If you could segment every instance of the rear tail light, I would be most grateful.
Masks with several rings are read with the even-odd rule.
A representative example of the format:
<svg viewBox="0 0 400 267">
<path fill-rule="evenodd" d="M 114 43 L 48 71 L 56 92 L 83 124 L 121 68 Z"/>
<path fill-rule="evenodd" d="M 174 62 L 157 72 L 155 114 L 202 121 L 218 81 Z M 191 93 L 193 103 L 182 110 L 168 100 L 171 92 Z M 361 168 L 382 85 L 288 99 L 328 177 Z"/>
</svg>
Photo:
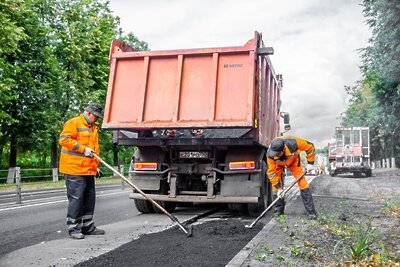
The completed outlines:
<svg viewBox="0 0 400 267">
<path fill-rule="evenodd" d="M 229 165 L 229 169 L 232 170 L 240 170 L 255 169 L 255 162 L 253 161 L 242 161 L 240 162 L 230 162 Z"/>
<path fill-rule="evenodd" d="M 151 170 L 157 170 L 157 163 L 147 162 L 136 162 L 138 163 L 134 163 L 134 170 L 142 171 Z"/>
</svg>

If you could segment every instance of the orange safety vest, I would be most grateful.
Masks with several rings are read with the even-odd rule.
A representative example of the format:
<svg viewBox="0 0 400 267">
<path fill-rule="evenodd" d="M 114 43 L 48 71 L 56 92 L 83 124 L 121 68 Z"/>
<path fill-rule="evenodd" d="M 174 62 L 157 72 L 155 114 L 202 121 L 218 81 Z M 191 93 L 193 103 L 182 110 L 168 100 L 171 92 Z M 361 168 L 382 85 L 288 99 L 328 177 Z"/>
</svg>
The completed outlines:
<svg viewBox="0 0 400 267">
<path fill-rule="evenodd" d="M 83 114 L 80 115 L 69 120 L 65 123 L 63 130 L 60 135 L 59 143 L 62 147 L 59 164 L 60 172 L 65 174 L 82 176 L 87 175 L 96 175 L 99 162 L 97 159 L 85 156 L 84 151 L 85 147 L 89 147 L 95 154 L 99 155 L 100 151 L 98 137 L 98 128 L 94 125 L 89 124 Z"/>
<path fill-rule="evenodd" d="M 297 177 L 302 174 L 303 170 L 300 159 L 300 151 L 305 151 L 307 163 L 314 164 L 315 156 L 315 150 L 314 145 L 310 142 L 304 139 L 293 136 L 281 137 L 284 141 L 284 155 L 280 158 L 267 158 L 267 163 L 268 167 L 267 174 L 272 186 L 273 191 L 275 192 L 277 188 L 282 188 L 282 184 L 281 177 L 283 169 L 286 165 L 289 169 L 295 177 Z M 298 185 L 301 190 L 308 188 L 308 183 L 304 177 L 299 180 Z"/>
</svg>

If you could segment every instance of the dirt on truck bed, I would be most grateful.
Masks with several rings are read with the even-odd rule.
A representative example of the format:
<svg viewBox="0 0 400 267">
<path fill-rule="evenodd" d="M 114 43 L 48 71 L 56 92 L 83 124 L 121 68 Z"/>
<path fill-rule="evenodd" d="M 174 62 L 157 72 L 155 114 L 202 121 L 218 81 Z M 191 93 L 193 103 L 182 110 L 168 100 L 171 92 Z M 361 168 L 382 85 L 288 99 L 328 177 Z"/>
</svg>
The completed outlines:
<svg viewBox="0 0 400 267">
<path fill-rule="evenodd" d="M 317 220 L 308 220 L 304 214 L 304 208 L 300 197 L 295 197 L 287 203 L 286 214 L 270 221 L 268 215 L 253 229 L 246 229 L 240 218 L 230 218 L 224 221 L 212 221 L 194 226 L 192 237 L 187 238 L 183 232 L 178 228 L 143 236 L 110 252 L 75 266 L 226 266 L 236 255 L 255 236 L 260 237 L 258 233 L 265 223 L 269 230 L 262 236 L 260 242 L 252 246 L 246 258 L 231 266 L 400 266 L 400 169 L 390 169 L 388 170 L 374 170 L 371 178 L 355 178 L 351 176 L 340 175 L 336 177 L 325 175 L 316 178 L 312 181 L 311 186 L 318 215 Z"/>
</svg>

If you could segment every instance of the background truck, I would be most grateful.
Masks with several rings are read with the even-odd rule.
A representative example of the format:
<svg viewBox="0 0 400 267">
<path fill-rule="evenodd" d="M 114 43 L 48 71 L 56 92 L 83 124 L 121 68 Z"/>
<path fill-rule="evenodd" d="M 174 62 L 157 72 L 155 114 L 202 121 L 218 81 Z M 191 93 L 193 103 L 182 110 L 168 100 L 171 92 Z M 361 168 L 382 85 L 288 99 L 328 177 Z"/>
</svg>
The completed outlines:
<svg viewBox="0 0 400 267">
<path fill-rule="evenodd" d="M 356 177 L 361 177 L 362 175 L 369 177 L 373 174 L 370 165 L 370 146 L 369 127 L 335 127 L 335 142 L 332 144 L 328 144 L 328 158 L 330 163 L 329 170 L 330 175 L 334 176 L 345 173 L 351 173 Z"/>
<path fill-rule="evenodd" d="M 246 208 L 251 215 L 256 215 L 271 202 L 271 188 L 265 173 L 267 167 L 264 159 L 267 148 L 273 138 L 279 135 L 281 116 L 289 123 L 288 113 L 280 114 L 282 76 L 275 74 L 268 55 L 274 54 L 272 47 L 265 47 L 260 33 L 255 32 L 255 37 L 247 42 L 244 46 L 160 51 L 134 51 L 124 43 L 113 41 L 110 54 L 110 75 L 102 129 L 114 130 L 114 143 L 125 146 L 136 146 L 129 177 L 131 181 L 171 213 L 178 204 L 186 205 L 196 203 L 227 203 L 229 208 L 234 210 Z M 130 196 L 135 202 L 137 209 L 143 213 L 159 212 L 138 193 L 133 192 Z"/>
</svg>

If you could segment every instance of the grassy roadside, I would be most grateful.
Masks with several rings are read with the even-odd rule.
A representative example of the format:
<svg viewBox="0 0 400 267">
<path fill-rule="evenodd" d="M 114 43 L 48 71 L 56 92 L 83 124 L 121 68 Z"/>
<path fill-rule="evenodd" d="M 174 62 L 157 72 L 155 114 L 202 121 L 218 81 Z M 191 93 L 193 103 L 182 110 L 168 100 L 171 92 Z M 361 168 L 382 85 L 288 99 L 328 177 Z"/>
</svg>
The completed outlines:
<svg viewBox="0 0 400 267">
<path fill-rule="evenodd" d="M 65 186 L 65 180 L 61 180 L 56 182 L 51 181 L 29 182 L 25 183 L 21 181 L 21 190 L 28 190 L 43 189 L 60 188 L 64 188 Z M 109 176 L 107 177 L 103 177 L 96 179 L 96 185 L 120 184 L 122 180 L 118 177 Z M 8 192 L 15 191 L 16 189 L 16 185 L 14 184 L 0 184 L 0 192 Z"/>
<path fill-rule="evenodd" d="M 400 266 L 400 200 L 386 200 L 380 207 L 376 206 L 364 212 L 357 210 L 353 212 L 345 212 L 347 208 L 354 208 L 354 202 L 341 201 L 337 203 L 338 209 L 319 213 L 318 220 L 306 220 L 298 217 L 293 220 L 286 215 L 276 217 L 277 224 L 276 231 L 280 233 L 279 246 L 272 246 L 268 243 L 263 245 L 255 254 L 254 260 L 262 264 L 272 263 L 276 266 L 356 266 L 366 267 L 385 266 L 391 267 Z"/>
</svg>

